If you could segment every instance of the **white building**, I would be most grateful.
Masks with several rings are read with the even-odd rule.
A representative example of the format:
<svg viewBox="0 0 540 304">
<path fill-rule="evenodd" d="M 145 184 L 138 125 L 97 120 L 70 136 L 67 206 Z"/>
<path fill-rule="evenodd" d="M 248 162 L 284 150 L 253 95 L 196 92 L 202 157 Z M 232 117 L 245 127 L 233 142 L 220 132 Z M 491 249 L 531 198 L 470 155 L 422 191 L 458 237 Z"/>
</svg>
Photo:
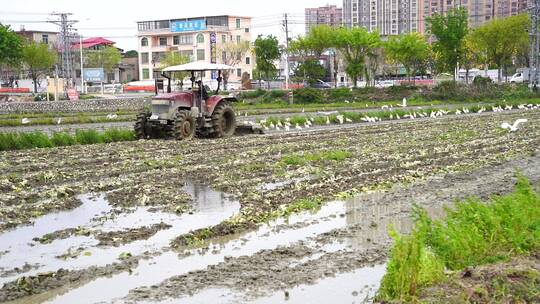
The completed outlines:
<svg viewBox="0 0 540 304">
<path fill-rule="evenodd" d="M 224 16 L 213 16 L 177 19 L 138 22 L 139 62 L 139 75 L 141 80 L 160 78 L 160 72 L 162 68 L 160 62 L 166 55 L 167 51 L 173 51 L 188 57 L 193 61 L 205 61 L 211 63 L 226 63 L 222 46 L 227 43 L 237 43 L 245 41 L 251 41 L 251 17 Z M 240 82 L 242 75 L 246 72 L 251 78 L 254 61 L 249 51 L 229 75 L 229 83 Z M 215 73 L 207 73 L 205 80 L 216 79 Z"/>
</svg>

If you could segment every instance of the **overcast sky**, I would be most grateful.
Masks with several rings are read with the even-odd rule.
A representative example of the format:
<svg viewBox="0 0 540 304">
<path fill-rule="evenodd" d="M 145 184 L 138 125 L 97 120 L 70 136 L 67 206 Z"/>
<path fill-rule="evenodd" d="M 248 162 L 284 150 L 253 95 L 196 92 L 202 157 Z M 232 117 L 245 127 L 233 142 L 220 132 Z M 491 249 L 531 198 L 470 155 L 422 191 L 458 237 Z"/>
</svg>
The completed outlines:
<svg viewBox="0 0 540 304">
<path fill-rule="evenodd" d="M 75 26 L 85 37 L 104 37 L 117 42 L 117 46 L 126 50 L 137 48 L 136 35 L 136 21 L 193 17 L 209 15 L 237 15 L 254 17 L 252 29 L 253 39 L 259 34 L 272 34 L 284 42 L 284 32 L 281 25 L 284 13 L 290 14 L 292 36 L 303 34 L 305 28 L 304 11 L 305 7 L 317 7 L 332 3 L 342 7 L 342 0 L 271 0 L 267 1 L 227 0 L 198 0 L 194 1 L 180 0 L 173 1 L 167 0 L 154 1 L 120 0 L 98 0 L 86 1 L 64 0 L 0 0 L 0 23 L 10 24 L 14 30 L 19 30 L 23 26 L 28 30 L 58 30 L 57 26 L 50 24 L 36 22 L 49 20 L 53 17 L 46 15 L 53 12 L 66 12 L 73 13 L 72 18 L 79 21 Z"/>
</svg>

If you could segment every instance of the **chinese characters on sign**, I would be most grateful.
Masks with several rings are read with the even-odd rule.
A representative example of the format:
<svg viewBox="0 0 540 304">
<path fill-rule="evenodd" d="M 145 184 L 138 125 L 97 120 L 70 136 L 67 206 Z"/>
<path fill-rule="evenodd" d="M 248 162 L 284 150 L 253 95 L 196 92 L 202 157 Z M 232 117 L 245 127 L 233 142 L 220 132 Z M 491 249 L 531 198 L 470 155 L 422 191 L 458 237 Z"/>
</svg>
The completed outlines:
<svg viewBox="0 0 540 304">
<path fill-rule="evenodd" d="M 213 33 L 210 33 L 210 57 L 211 63 L 217 63 L 217 49 L 216 44 L 217 40 L 217 36 L 215 32 L 211 32 Z M 212 71 L 212 79 L 217 79 L 217 75 L 216 71 Z"/>
<path fill-rule="evenodd" d="M 86 68 L 88 69 L 84 69 L 84 81 L 91 82 L 104 82 L 105 80 L 105 76 L 104 69 L 102 68 Z"/>
<path fill-rule="evenodd" d="M 201 19 L 202 20 L 181 21 L 175 21 L 170 23 L 171 28 L 171 32 L 181 32 L 196 31 L 205 30 L 206 28 L 206 21 Z"/>
</svg>

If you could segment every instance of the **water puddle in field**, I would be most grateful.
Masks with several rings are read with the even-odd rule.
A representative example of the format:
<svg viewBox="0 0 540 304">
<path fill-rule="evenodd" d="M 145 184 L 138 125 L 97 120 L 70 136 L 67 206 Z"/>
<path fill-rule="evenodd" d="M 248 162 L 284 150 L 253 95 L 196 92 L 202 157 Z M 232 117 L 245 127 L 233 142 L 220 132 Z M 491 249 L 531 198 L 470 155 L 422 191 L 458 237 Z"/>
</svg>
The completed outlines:
<svg viewBox="0 0 540 304">
<path fill-rule="evenodd" d="M 261 227 L 256 231 L 237 236 L 220 239 L 209 245 L 207 250 L 190 250 L 188 254 L 179 255 L 173 251 L 167 251 L 149 260 L 143 260 L 130 273 L 126 272 L 104 278 L 99 278 L 80 287 L 53 297 L 50 303 L 72 303 L 84 298 L 88 303 L 110 302 L 114 299 L 120 303 L 130 290 L 140 287 L 156 285 L 171 277 L 188 273 L 192 271 L 203 270 L 212 265 L 216 265 L 232 258 L 252 255 L 262 250 L 272 250 L 278 247 L 293 245 L 301 240 L 306 245 L 314 248 L 323 243 L 322 250 L 327 253 L 336 252 L 340 250 L 364 250 L 389 241 L 388 230 L 390 226 L 401 232 L 409 232 L 413 225 L 410 215 L 410 206 L 379 204 L 375 195 L 368 198 L 364 197 L 343 202 L 339 201 L 325 204 L 317 213 L 306 212 L 291 216 L 288 220 L 280 219 Z M 360 299 L 369 291 L 359 289 L 366 284 L 376 290 L 376 285 L 384 273 L 384 266 L 361 268 L 353 273 L 322 280 L 314 286 L 301 286 L 290 291 L 300 303 L 308 301 L 311 293 L 318 289 L 317 286 L 334 286 L 337 294 L 350 289 L 350 297 L 345 295 L 339 299 Z M 331 231 L 360 225 L 361 229 L 352 229 L 353 233 L 337 242 Z M 221 291 L 215 294 L 203 296 L 203 301 L 193 303 L 220 303 Z M 259 299 L 260 303 L 273 303 L 278 295 L 272 297 Z M 319 258 L 319 256 L 312 256 L 292 264 L 291 267 L 303 262 Z M 357 282 L 354 286 L 345 284 L 351 275 Z M 439 207 L 428 212 L 435 215 L 440 212 Z"/>
<path fill-rule="evenodd" d="M 365 267 L 349 273 L 345 273 L 319 280 L 315 285 L 301 285 L 291 289 L 278 291 L 269 296 L 254 299 L 232 290 L 219 288 L 207 289 L 191 297 L 187 297 L 179 299 L 163 301 L 159 304 L 178 303 L 180 299 L 182 303 L 190 304 L 193 303 L 206 303 L 227 304 L 238 303 L 261 304 L 288 303 L 296 304 L 313 303 L 370 303 L 372 298 L 376 295 L 380 282 L 386 271 L 386 264 L 369 267 Z"/>
<path fill-rule="evenodd" d="M 179 235 L 187 233 L 192 230 L 215 225 L 238 213 L 240 206 L 238 202 L 229 199 L 223 194 L 212 190 L 208 187 L 188 182 L 184 189 L 188 193 L 193 197 L 194 213 L 180 216 L 173 214 L 158 212 L 149 212 L 147 208 L 140 208 L 131 213 L 123 214 L 112 220 L 96 224 L 93 219 L 102 217 L 112 209 L 103 196 L 81 196 L 82 205 L 74 210 L 47 215 L 37 219 L 33 225 L 20 228 L 0 235 L 0 252 L 7 251 L 0 260 L 0 270 L 8 273 L 16 267 L 21 268 L 25 265 L 41 265 L 36 269 L 32 269 L 26 272 L 11 276 L 0 277 L 0 284 L 16 279 L 22 275 L 33 275 L 44 272 L 55 271 L 61 268 L 68 269 L 82 269 L 92 266 L 103 266 L 117 261 L 120 254 L 128 252 L 134 255 L 139 255 L 145 252 L 158 252 L 169 245 L 170 241 Z M 161 230 L 146 240 L 135 241 L 118 247 L 110 248 L 96 247 L 98 241 L 90 236 L 73 236 L 65 239 L 55 240 L 48 244 L 41 244 L 32 239 L 46 234 L 69 228 L 82 227 L 97 228 L 104 231 L 120 231 L 124 229 L 145 226 L 162 222 L 171 225 L 171 229 Z M 73 259 L 59 259 L 58 256 L 78 248 L 83 248 L 84 253 Z"/>
<path fill-rule="evenodd" d="M 146 241 L 138 241 L 116 248 L 89 248 L 90 256 L 80 256 L 74 260 L 62 261 L 49 256 L 38 258 L 33 254 L 26 254 L 15 260 L 20 263 L 39 263 L 45 266 L 34 272 L 53 271 L 60 268 L 71 269 L 81 269 L 94 265 L 104 265 L 116 261 L 121 252 L 130 252 L 134 256 L 149 251 L 158 255 L 147 260 L 140 260 L 138 266 L 130 271 L 106 277 L 99 278 L 68 290 L 56 290 L 40 295 L 39 303 L 47 300 L 51 303 L 75 303 L 85 298 L 85 303 L 110 302 L 123 302 L 122 298 L 135 288 L 158 285 L 166 279 L 198 270 L 203 270 L 231 259 L 255 254 L 263 250 L 273 250 L 281 246 L 295 246 L 301 241 L 303 245 L 329 253 L 345 250 L 361 251 L 391 242 L 388 233 L 389 226 L 403 233 L 409 232 L 413 225 L 410 215 L 411 205 L 385 201 L 377 192 L 345 201 L 328 202 L 317 213 L 303 212 L 292 216 L 288 219 L 278 219 L 252 232 L 216 239 L 209 245 L 207 250 L 187 250 L 181 255 L 168 249 L 170 240 L 189 231 L 214 225 L 236 214 L 240 204 L 231 201 L 223 194 L 200 185 L 190 184 L 184 189 L 193 196 L 196 211 L 193 215 L 177 216 L 169 214 L 153 214 L 150 220 L 142 218 L 149 214 L 143 209 L 117 217 L 114 221 L 104 223 L 102 228 L 108 230 L 146 225 L 162 221 L 174 227 L 159 232 Z M 332 290 L 325 299 L 336 299 L 353 302 L 363 300 L 377 285 L 384 272 L 384 266 L 362 268 L 350 273 L 322 279 L 314 286 L 301 286 L 289 290 L 291 303 L 305 303 L 317 298 L 316 293 L 321 296 L 322 290 Z M 233 300 L 243 294 L 238 291 L 232 292 L 220 289 L 213 289 L 210 281 L 210 286 L 195 290 L 195 296 L 191 298 L 181 298 L 189 303 L 218 303 L 222 300 Z M 283 294 L 277 293 L 270 297 L 257 299 L 254 303 L 272 303 L 283 301 Z M 312 260 L 317 260 L 322 254 L 318 253 L 291 263 L 290 267 Z M 442 208 L 427 209 L 431 216 L 440 216 Z M 333 234 L 345 228 L 347 233 L 343 235 Z M 60 241 L 47 245 L 36 245 L 37 248 L 52 245 Z M 349 280 L 355 280 L 357 284 L 348 285 Z M 365 285 L 369 286 L 366 290 L 360 288 Z M 332 295 L 333 290 L 341 295 Z"/>
</svg>

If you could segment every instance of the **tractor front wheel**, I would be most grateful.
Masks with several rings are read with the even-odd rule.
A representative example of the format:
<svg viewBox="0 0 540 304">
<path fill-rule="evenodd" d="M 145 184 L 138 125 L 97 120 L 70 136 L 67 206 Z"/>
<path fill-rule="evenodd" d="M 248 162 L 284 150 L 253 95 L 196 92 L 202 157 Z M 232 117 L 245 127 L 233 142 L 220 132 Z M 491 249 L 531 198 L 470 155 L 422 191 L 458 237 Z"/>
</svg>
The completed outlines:
<svg viewBox="0 0 540 304">
<path fill-rule="evenodd" d="M 217 105 L 212 115 L 212 119 L 213 131 L 212 135 L 217 138 L 226 137 L 230 137 L 235 133 L 236 125 L 236 120 L 234 111 L 232 107 L 229 102 L 223 101 Z"/>
<path fill-rule="evenodd" d="M 174 125 L 172 130 L 172 134 L 175 139 L 180 140 L 189 140 L 193 138 L 195 133 L 196 127 L 196 123 L 195 119 L 190 111 L 186 110 L 180 110 L 175 118 Z"/>
<path fill-rule="evenodd" d="M 146 124 L 150 115 L 150 113 L 146 112 L 142 112 L 137 115 L 137 117 L 136 122 L 134 126 L 134 130 L 136 138 L 139 139 L 147 139 L 149 135 L 146 130 Z"/>
</svg>

